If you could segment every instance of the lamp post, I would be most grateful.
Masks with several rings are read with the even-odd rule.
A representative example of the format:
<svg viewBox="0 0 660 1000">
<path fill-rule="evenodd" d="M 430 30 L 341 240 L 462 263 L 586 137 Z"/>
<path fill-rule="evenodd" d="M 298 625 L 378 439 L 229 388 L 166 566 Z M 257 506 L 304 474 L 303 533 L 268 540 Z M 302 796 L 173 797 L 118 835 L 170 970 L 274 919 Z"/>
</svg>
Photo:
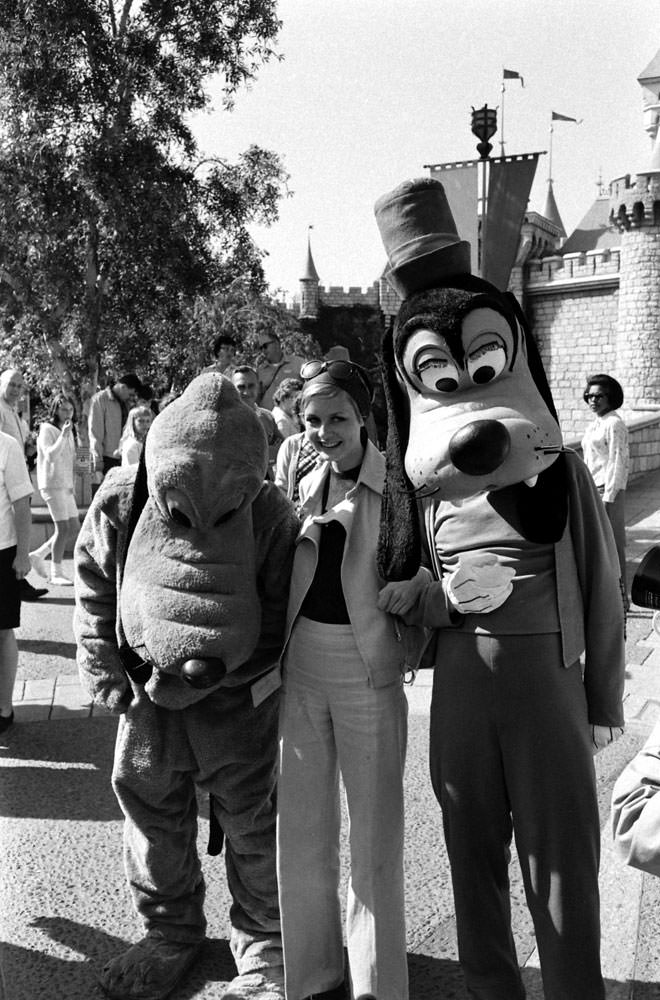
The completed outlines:
<svg viewBox="0 0 660 1000">
<path fill-rule="evenodd" d="M 493 148 L 490 140 L 497 130 L 497 109 L 489 108 L 486 103 L 483 107 L 476 109 L 472 108 L 471 130 L 474 136 L 479 139 L 477 150 L 480 155 L 481 209 L 480 216 L 481 222 L 478 260 L 479 258 L 479 272 L 483 275 L 483 253 L 486 243 L 488 179 L 488 170 L 489 156 Z"/>
</svg>

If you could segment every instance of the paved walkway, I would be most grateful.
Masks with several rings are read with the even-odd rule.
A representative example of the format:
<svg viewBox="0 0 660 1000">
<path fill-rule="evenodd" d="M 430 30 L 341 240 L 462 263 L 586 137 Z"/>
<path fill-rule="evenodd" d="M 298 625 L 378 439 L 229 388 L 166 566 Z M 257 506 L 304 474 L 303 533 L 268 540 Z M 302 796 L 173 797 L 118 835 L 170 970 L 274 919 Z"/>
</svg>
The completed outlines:
<svg viewBox="0 0 660 1000">
<path fill-rule="evenodd" d="M 52 588 L 42 601 L 24 606 L 24 624 L 18 634 L 21 662 L 15 705 L 17 723 L 0 741 L 0 940 L 0 1000 L 101 1000 L 94 970 L 139 936 L 122 871 L 122 821 L 109 783 L 116 718 L 91 706 L 77 681 L 71 623 L 73 596 L 70 588 Z M 660 880 L 623 867 L 612 851 L 608 820 L 609 800 L 614 780 L 660 716 L 660 635 L 652 630 L 652 611 L 633 607 L 628 623 L 625 737 L 595 757 L 602 825 L 602 953 L 608 1000 L 660 1000 Z M 457 959 L 450 876 L 442 838 L 439 812 L 428 779 L 428 714 L 432 672 L 423 670 L 409 690 L 410 734 L 406 780 L 406 911 L 411 1000 L 468 1000 Z M 209 945 L 188 983 L 172 993 L 172 1000 L 219 1000 L 234 971 L 228 947 L 228 898 L 222 860 L 204 857 L 208 830 L 206 803 L 200 799 L 199 849 L 208 884 Z M 629 581 L 644 552 L 660 542 L 660 469 L 630 485 L 627 506 Z M 543 992 L 533 932 L 514 855 L 511 871 L 512 923 L 529 1000 L 542 1000 Z M 347 844 L 342 840 L 342 859 L 346 862 Z"/>
</svg>

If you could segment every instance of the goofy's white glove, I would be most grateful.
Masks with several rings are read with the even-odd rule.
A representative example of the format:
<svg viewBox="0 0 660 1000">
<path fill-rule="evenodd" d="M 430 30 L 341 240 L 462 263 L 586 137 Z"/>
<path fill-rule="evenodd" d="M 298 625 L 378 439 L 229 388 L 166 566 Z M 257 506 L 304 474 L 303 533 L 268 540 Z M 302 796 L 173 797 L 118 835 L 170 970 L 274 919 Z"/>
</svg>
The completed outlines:
<svg viewBox="0 0 660 1000">
<path fill-rule="evenodd" d="M 503 565 L 495 554 L 482 552 L 473 554 L 468 552 L 460 556 L 458 567 L 444 582 L 445 589 L 447 596 L 456 610 L 463 614 L 472 613 L 488 613 L 500 607 L 513 590 L 512 578 L 516 575 L 514 569 Z"/>
</svg>

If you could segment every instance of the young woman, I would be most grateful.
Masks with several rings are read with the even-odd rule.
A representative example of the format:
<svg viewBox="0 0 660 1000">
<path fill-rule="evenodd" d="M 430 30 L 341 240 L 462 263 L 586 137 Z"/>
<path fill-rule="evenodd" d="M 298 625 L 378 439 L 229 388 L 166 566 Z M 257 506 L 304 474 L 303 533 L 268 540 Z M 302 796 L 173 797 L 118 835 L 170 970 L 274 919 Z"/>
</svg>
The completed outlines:
<svg viewBox="0 0 660 1000">
<path fill-rule="evenodd" d="M 271 411 L 283 439 L 300 432 L 300 422 L 297 410 L 297 403 L 303 383 L 298 379 L 284 379 L 278 387 L 273 396 L 274 405 Z"/>
<path fill-rule="evenodd" d="M 609 375 L 599 374 L 588 378 L 583 397 L 595 417 L 587 429 L 582 440 L 583 456 L 602 498 L 614 535 L 619 561 L 622 589 L 626 611 L 629 605 L 626 576 L 625 537 L 625 493 L 629 471 L 629 448 L 627 427 L 617 411 L 623 405 L 624 395 L 620 383 Z"/>
<path fill-rule="evenodd" d="M 54 534 L 30 555 L 32 566 L 37 573 L 47 579 L 49 575 L 44 560 L 50 553 L 51 559 L 50 581 L 53 585 L 70 586 L 73 582 L 63 573 L 62 562 L 67 545 L 73 545 L 79 529 L 79 518 L 74 492 L 74 465 L 76 456 L 77 436 L 73 402 L 65 395 L 58 395 L 53 400 L 46 420 L 40 426 L 37 439 L 37 481 L 38 487 L 48 507 L 54 526 Z"/>
<path fill-rule="evenodd" d="M 117 457 L 121 457 L 121 466 L 137 465 L 139 461 L 146 437 L 154 416 L 149 406 L 139 405 L 129 411 L 117 452 Z"/>
<path fill-rule="evenodd" d="M 299 403 L 307 437 L 324 462 L 300 482 L 302 528 L 297 543 L 289 602 L 280 729 L 281 751 L 278 791 L 278 870 L 287 1000 L 302 1000 L 311 996 L 344 997 L 345 980 L 339 887 L 340 775 L 344 782 L 350 827 L 351 870 L 346 915 L 346 937 L 353 994 L 378 996 L 378 1000 L 406 1000 L 408 993 L 403 886 L 403 778 L 407 733 L 407 704 L 403 689 L 405 651 L 395 619 L 377 607 L 381 582 L 376 571 L 376 551 L 385 465 L 383 457 L 368 440 L 363 424 L 370 411 L 371 388 L 365 371 L 352 363 L 312 361 L 302 366 L 303 389 Z M 417 578 L 387 586 L 398 590 L 400 614 L 412 606 L 422 586 Z"/>
</svg>

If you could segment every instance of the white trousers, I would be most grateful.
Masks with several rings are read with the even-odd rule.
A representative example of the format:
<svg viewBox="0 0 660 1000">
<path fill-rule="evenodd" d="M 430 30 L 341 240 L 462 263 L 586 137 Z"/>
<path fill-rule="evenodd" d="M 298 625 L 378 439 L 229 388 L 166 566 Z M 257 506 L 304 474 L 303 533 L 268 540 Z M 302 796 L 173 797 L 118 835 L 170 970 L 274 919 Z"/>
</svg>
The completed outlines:
<svg viewBox="0 0 660 1000">
<path fill-rule="evenodd" d="M 349 625 L 325 625 L 302 618 L 297 621 L 286 656 L 280 720 L 280 770 L 278 790 L 278 872 L 287 1000 L 298 1000 L 337 986 L 345 979 L 339 883 L 340 798 L 339 775 L 344 783 L 348 815 L 351 868 L 346 911 L 346 939 L 353 997 L 373 996 L 379 1000 L 408 1000 L 403 874 L 403 842 L 404 832 L 403 777 L 407 736 L 407 703 L 401 681 L 382 688 L 371 688 Z"/>
</svg>

